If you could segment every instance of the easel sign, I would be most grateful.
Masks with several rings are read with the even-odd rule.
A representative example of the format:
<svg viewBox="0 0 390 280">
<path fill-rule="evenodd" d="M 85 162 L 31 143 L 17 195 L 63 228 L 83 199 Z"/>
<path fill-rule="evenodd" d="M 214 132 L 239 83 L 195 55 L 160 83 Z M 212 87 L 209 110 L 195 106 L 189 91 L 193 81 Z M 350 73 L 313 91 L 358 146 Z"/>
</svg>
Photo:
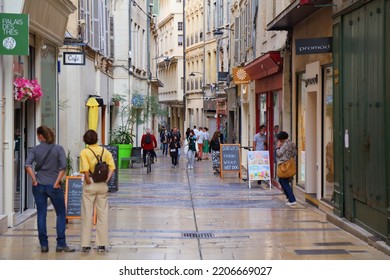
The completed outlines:
<svg viewBox="0 0 390 280">
<path fill-rule="evenodd" d="M 248 176 L 249 188 L 251 188 L 251 181 L 256 181 L 260 180 L 265 181 L 269 181 L 269 185 L 271 189 L 271 175 L 270 166 L 269 151 L 248 151 Z"/>
<path fill-rule="evenodd" d="M 81 210 L 82 196 L 83 180 L 83 176 L 66 176 L 65 202 L 66 210 L 66 219 L 81 219 Z M 94 210 L 93 220 L 96 225 L 96 211 Z"/>
<path fill-rule="evenodd" d="M 241 171 L 241 156 L 240 145 L 238 144 L 221 144 L 220 147 L 220 177 L 223 178 L 224 173 L 227 173 L 238 172 L 240 180 L 242 176 Z"/>
</svg>

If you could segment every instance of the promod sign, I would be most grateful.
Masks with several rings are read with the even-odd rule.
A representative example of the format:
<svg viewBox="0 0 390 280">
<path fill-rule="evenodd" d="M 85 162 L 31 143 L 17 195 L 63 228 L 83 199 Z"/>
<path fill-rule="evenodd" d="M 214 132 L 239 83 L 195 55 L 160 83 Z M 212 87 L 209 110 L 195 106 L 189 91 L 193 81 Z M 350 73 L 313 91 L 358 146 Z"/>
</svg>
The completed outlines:
<svg viewBox="0 0 390 280">
<path fill-rule="evenodd" d="M 0 55 L 29 55 L 29 19 L 27 14 L 18 14 L 0 13 L 0 21 L 1 25 L 0 34 Z"/>
</svg>

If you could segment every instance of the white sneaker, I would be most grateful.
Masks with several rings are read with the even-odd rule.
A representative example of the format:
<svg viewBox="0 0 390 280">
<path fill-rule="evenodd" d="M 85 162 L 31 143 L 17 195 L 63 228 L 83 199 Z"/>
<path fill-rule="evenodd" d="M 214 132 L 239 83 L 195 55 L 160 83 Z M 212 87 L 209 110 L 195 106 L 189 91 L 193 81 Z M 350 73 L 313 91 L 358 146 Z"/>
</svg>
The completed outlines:
<svg viewBox="0 0 390 280">
<path fill-rule="evenodd" d="M 292 206 L 297 204 L 297 202 L 286 202 L 287 207 L 288 206 Z"/>
</svg>

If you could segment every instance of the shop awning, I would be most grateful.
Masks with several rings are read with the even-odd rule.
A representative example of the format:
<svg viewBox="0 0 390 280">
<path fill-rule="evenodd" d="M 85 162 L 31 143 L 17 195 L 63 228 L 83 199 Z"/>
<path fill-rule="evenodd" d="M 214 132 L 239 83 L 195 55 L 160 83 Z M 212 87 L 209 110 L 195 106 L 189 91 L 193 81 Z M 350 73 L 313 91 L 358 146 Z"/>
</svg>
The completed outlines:
<svg viewBox="0 0 390 280">
<path fill-rule="evenodd" d="M 254 60 L 245 66 L 243 67 L 252 80 L 256 80 L 272 75 L 281 71 L 283 66 L 283 60 L 281 56 L 279 51 L 271 51 Z"/>
<path fill-rule="evenodd" d="M 326 7 L 332 6 L 332 0 L 312 0 L 307 4 L 301 4 L 301 0 L 297 0 L 293 2 L 282 12 L 272 21 L 267 25 L 267 31 L 276 30 L 288 30 L 306 18 L 320 9 Z"/>
</svg>

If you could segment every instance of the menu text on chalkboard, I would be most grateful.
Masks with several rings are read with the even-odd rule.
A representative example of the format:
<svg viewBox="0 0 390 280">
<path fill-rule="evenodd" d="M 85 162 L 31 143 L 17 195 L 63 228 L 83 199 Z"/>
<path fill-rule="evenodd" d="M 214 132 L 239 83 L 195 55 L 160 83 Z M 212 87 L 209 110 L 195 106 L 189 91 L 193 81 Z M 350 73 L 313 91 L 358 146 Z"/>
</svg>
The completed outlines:
<svg viewBox="0 0 390 280">
<path fill-rule="evenodd" d="M 220 174 L 222 179 L 224 171 L 225 172 L 239 172 L 240 179 L 241 177 L 241 161 L 240 146 L 237 144 L 221 144 L 220 155 L 221 166 L 221 170 Z"/>
<path fill-rule="evenodd" d="M 66 179 L 65 204 L 66 202 L 66 214 L 67 218 L 73 218 L 78 219 L 81 217 L 81 213 L 82 191 L 82 184 L 83 186 L 82 176 L 67 176 Z"/>
<path fill-rule="evenodd" d="M 118 146 L 102 145 L 104 146 L 101 146 L 110 151 L 113 157 L 116 168 L 114 173 L 107 185 L 108 185 L 109 192 L 114 192 L 118 191 Z"/>
</svg>

